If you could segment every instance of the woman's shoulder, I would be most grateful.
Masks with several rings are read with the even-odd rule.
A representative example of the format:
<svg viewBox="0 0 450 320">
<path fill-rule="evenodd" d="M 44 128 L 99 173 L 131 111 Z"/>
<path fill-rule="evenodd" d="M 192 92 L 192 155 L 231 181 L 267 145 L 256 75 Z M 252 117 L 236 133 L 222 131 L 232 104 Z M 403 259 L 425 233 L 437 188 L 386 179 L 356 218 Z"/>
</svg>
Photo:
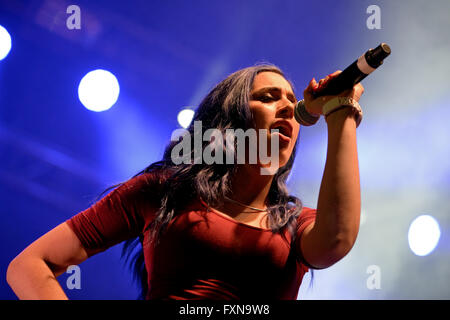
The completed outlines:
<svg viewBox="0 0 450 320">
<path fill-rule="evenodd" d="M 154 170 L 141 172 L 125 181 L 118 186 L 114 191 L 120 198 L 131 201 L 143 200 L 143 201 L 147 202 L 152 199 L 157 200 L 159 199 L 161 194 L 162 188 L 164 182 L 168 176 L 167 172 L 160 169 Z"/>
<path fill-rule="evenodd" d="M 171 171 L 167 169 L 162 169 L 158 168 L 149 171 L 145 171 L 138 174 L 127 180 L 124 184 L 130 187 L 143 187 L 147 186 L 156 187 L 162 185 L 168 178 L 171 174 Z"/>
<path fill-rule="evenodd" d="M 315 214 L 317 210 L 314 208 L 303 206 L 301 212 L 301 214 Z"/>
<path fill-rule="evenodd" d="M 287 210 L 295 210 L 293 211 L 299 210 L 298 217 L 302 216 L 307 215 L 315 214 L 317 209 L 306 206 L 304 206 L 301 204 L 299 205 L 292 206 Z M 300 206 L 300 211 L 299 209 Z"/>
<path fill-rule="evenodd" d="M 147 213 L 154 213 L 156 208 L 159 208 L 161 203 L 161 199 L 164 192 L 164 182 L 167 178 L 167 172 L 159 169 L 155 170 L 145 171 L 135 175 L 122 183 L 111 193 L 108 196 L 110 200 L 121 204 L 119 206 L 125 208 L 129 211 L 134 209 L 138 210 L 143 217 L 152 216 Z"/>
<path fill-rule="evenodd" d="M 304 222 L 306 221 L 304 220 L 314 219 L 316 215 L 316 209 L 309 207 L 303 206 L 301 210 L 299 216 L 298 214 L 297 220 L 299 223 L 300 224 Z"/>
</svg>

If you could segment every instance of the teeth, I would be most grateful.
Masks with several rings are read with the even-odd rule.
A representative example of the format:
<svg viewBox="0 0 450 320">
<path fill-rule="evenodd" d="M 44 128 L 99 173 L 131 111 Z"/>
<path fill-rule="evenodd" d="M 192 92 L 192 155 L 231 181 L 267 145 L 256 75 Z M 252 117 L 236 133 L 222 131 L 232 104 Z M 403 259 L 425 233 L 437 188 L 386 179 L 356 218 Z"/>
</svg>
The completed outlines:
<svg viewBox="0 0 450 320">
<path fill-rule="evenodd" d="M 287 132 L 288 133 L 287 129 L 281 126 L 276 126 L 278 127 L 274 127 L 274 129 L 277 129 L 279 133 L 284 135 L 287 136 L 288 136 Z"/>
<path fill-rule="evenodd" d="M 285 131 L 283 127 L 277 127 L 274 129 L 278 129 L 279 133 L 285 135 L 286 135 Z"/>
</svg>

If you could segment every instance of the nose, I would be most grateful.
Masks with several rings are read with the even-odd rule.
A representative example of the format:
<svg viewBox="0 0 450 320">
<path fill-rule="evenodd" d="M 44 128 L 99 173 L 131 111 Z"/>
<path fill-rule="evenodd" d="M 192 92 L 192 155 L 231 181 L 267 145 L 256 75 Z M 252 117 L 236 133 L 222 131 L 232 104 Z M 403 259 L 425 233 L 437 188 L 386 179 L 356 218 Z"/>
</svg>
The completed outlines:
<svg viewBox="0 0 450 320">
<path fill-rule="evenodd" d="M 280 105 L 276 113 L 276 117 L 285 118 L 293 118 L 294 114 L 294 110 L 295 104 L 291 101 L 288 99 L 283 99 L 280 101 Z"/>
</svg>

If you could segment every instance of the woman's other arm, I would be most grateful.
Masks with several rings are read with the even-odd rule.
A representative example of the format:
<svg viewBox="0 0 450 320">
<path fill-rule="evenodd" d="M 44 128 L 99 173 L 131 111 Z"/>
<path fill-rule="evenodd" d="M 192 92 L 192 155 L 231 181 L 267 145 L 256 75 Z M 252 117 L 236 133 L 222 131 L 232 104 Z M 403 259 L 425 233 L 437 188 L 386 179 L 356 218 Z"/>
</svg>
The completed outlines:
<svg viewBox="0 0 450 320">
<path fill-rule="evenodd" d="M 68 266 L 79 264 L 88 258 L 88 254 L 83 247 L 78 238 L 65 221 L 42 236 L 32 243 L 10 262 L 7 271 L 7 281 L 10 286 L 19 299 L 36 300 L 53 300 L 68 299 L 56 278 L 60 275 L 65 272 Z"/>
</svg>

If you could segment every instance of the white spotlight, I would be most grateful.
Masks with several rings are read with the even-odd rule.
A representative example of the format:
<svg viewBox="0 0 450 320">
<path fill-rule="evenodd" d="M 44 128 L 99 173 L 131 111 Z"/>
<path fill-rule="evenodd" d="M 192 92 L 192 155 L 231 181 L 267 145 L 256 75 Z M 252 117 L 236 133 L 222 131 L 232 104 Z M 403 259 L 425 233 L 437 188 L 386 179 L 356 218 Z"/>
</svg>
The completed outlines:
<svg viewBox="0 0 450 320">
<path fill-rule="evenodd" d="M 177 118 L 179 124 L 184 128 L 188 128 L 193 118 L 195 113 L 194 110 L 190 109 L 184 109 L 179 112 Z"/>
<path fill-rule="evenodd" d="M 0 60 L 3 60 L 8 54 L 10 52 L 12 43 L 10 34 L 8 32 L 4 27 L 0 25 Z"/>
<path fill-rule="evenodd" d="M 421 215 L 415 219 L 411 224 L 408 233 L 408 240 L 410 248 L 413 252 L 415 254 L 419 256 L 423 256 L 427 255 L 433 251 L 437 245 L 441 234 L 438 222 L 431 216 L 427 215 Z"/>
<path fill-rule="evenodd" d="M 86 74 L 80 82 L 78 89 L 79 98 L 83 105 L 89 110 L 98 112 L 107 110 L 115 104 L 118 98 L 120 90 L 119 84 L 116 77 L 111 72 L 101 69 L 97 69 Z"/>
</svg>

